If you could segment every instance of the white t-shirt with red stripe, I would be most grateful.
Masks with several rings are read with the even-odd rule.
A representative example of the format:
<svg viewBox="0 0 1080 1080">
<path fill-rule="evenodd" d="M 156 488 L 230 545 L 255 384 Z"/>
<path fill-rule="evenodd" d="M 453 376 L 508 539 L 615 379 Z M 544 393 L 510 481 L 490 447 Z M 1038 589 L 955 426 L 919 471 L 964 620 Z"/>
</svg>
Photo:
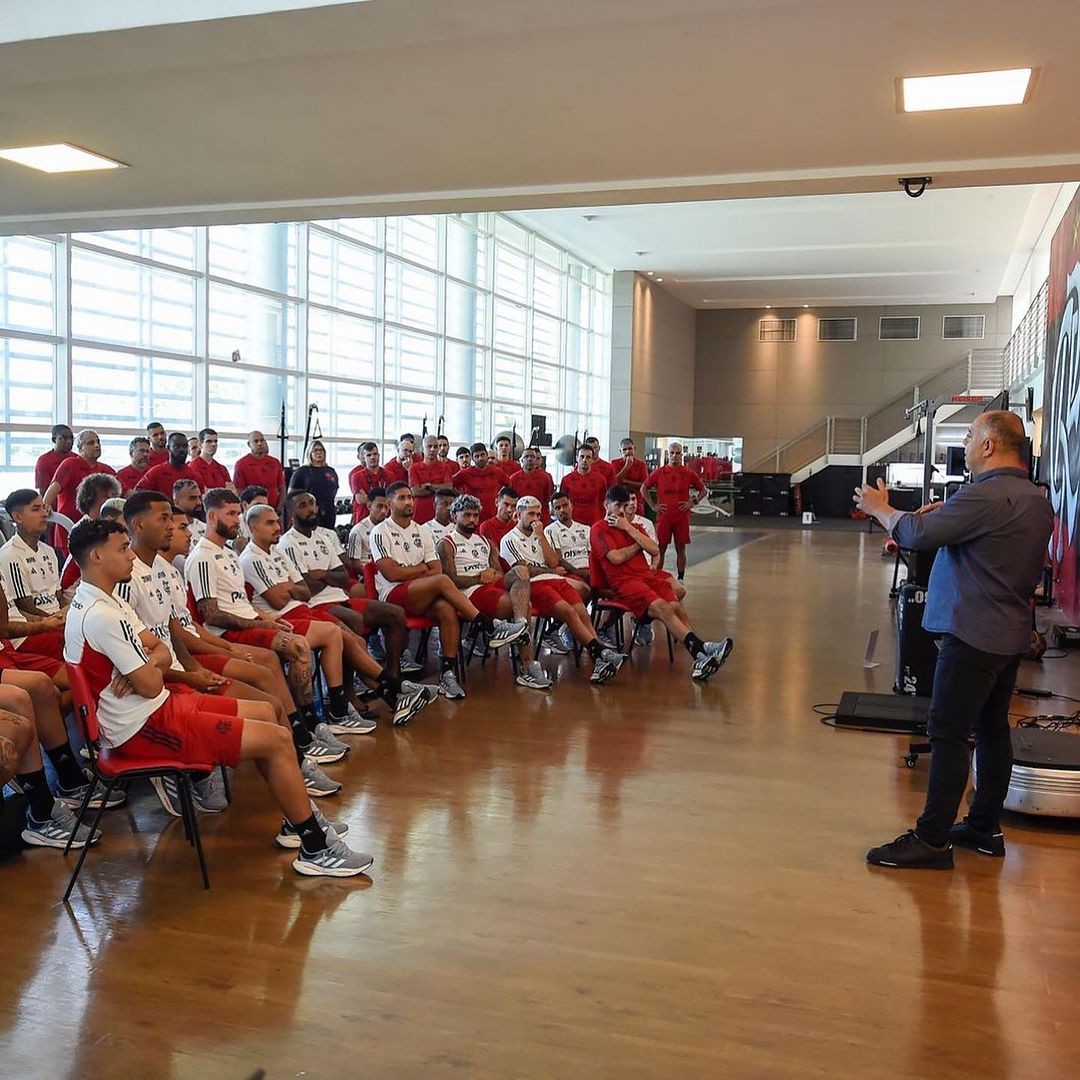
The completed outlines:
<svg viewBox="0 0 1080 1080">
<path fill-rule="evenodd" d="M 173 598 L 167 571 L 173 568 L 158 554 L 151 568 L 136 556 L 130 581 L 119 583 L 113 595 L 128 604 L 145 627 L 165 644 L 173 658 L 172 669 L 183 670 L 173 648 L 169 626 L 170 620 L 173 616 Z"/>
<path fill-rule="evenodd" d="M 282 535 L 276 546 L 289 558 L 301 576 L 310 572 L 343 569 L 337 549 L 330 546 L 325 536 L 320 535 L 321 530 L 315 529 L 309 538 L 296 529 L 292 528 Z M 330 604 L 348 604 L 348 594 L 339 587 L 329 585 L 313 593 L 310 605 L 315 606 Z"/>
<path fill-rule="evenodd" d="M 445 545 L 452 555 L 456 575 L 462 578 L 476 577 L 491 567 L 490 559 L 491 549 L 490 542 L 484 537 L 480 536 L 478 532 L 469 537 L 464 536 L 455 528 L 444 536 L 441 542 Z M 466 588 L 462 591 L 467 596 L 482 585 L 476 584 Z"/>
<path fill-rule="evenodd" d="M 546 568 L 547 564 L 539 537 L 535 535 L 526 536 L 516 524 L 503 538 L 500 545 L 500 557 L 511 567 L 521 562 L 532 568 Z M 533 576 L 533 580 L 558 579 L 562 576 L 554 573 L 546 573 Z"/>
<path fill-rule="evenodd" d="M 259 618 L 259 614 L 248 599 L 244 585 L 244 576 L 237 554 L 230 547 L 221 547 L 205 537 L 193 547 L 186 560 L 184 568 L 185 579 L 196 601 L 215 599 L 221 612 L 245 619 L 254 620 Z M 221 627 L 207 626 L 211 631 L 219 636 L 226 632 Z"/>
<path fill-rule="evenodd" d="M 260 612 L 276 617 L 302 606 L 301 602 L 291 597 L 282 608 L 272 608 L 264 597 L 265 592 L 280 584 L 301 582 L 303 577 L 289 559 L 275 545 L 267 552 L 260 548 L 254 541 L 246 545 L 240 557 L 240 562 L 245 581 L 253 589 L 252 602 Z"/>
</svg>

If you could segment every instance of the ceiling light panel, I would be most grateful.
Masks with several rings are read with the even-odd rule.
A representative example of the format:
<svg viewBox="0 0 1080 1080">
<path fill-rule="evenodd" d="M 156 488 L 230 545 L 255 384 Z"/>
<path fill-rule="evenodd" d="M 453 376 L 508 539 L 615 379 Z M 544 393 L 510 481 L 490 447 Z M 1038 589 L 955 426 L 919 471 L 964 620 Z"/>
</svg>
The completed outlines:
<svg viewBox="0 0 1080 1080">
<path fill-rule="evenodd" d="M 901 79 L 901 110 L 907 112 L 919 112 L 1022 104 L 1026 99 L 1033 75 L 1032 67 L 1005 70 L 907 78 Z"/>
<path fill-rule="evenodd" d="M 70 144 L 61 143 L 43 145 L 6 148 L 0 149 L 0 158 L 47 173 L 79 172 L 128 168 L 125 164 Z"/>
</svg>

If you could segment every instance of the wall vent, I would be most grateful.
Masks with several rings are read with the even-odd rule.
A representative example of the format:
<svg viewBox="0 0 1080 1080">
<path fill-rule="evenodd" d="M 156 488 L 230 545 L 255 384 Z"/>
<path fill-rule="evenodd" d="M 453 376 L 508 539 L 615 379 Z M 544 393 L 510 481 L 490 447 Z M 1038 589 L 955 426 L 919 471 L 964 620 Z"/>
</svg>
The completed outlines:
<svg viewBox="0 0 1080 1080">
<path fill-rule="evenodd" d="M 857 340 L 857 317 L 836 317 L 834 318 L 819 318 L 818 323 L 818 341 L 839 342 L 853 342 Z"/>
<path fill-rule="evenodd" d="M 946 315 L 943 319 L 942 337 L 946 340 L 973 339 L 982 340 L 985 335 L 985 315 Z"/>
<path fill-rule="evenodd" d="M 906 340 L 919 340 L 921 320 L 919 316 L 884 316 L 879 319 L 879 341 Z"/>
<path fill-rule="evenodd" d="M 759 324 L 759 342 L 795 342 L 797 321 L 793 318 L 783 318 L 779 319 L 760 319 Z"/>
</svg>

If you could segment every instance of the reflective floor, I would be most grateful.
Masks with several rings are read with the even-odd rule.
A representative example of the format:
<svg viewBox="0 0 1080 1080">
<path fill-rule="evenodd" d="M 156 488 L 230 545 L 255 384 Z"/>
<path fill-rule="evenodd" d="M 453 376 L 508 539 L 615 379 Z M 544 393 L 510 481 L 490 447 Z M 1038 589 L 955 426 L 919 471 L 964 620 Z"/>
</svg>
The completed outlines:
<svg viewBox="0 0 1080 1080">
<path fill-rule="evenodd" d="M 558 692 L 550 698 L 512 686 L 505 662 L 473 673 L 465 703 L 440 702 L 408 728 L 357 741 L 349 763 L 328 769 L 347 783 L 344 795 L 320 806 L 351 825 L 350 839 L 377 855 L 371 879 L 327 882 L 298 878 L 272 839 L 278 821 L 254 773 L 239 771 L 230 812 L 203 822 L 213 888 L 204 893 L 181 829 L 147 796 L 108 816 L 106 841 L 90 855 L 70 911 L 57 904 L 67 875 L 58 853 L 36 850 L 0 863 L 5 938 L 0 1000 L 0 1076 L 245 1078 L 261 1067 L 272 1077 L 949 1077 L 1074 1077 L 1080 1074 L 1076 1013 L 1080 976 L 1080 829 L 1014 819 L 1004 864 L 961 852 L 954 873 L 898 874 L 866 867 L 864 849 L 905 829 L 921 803 L 926 768 L 905 769 L 900 738 L 828 730 L 809 708 L 854 688 L 889 689 L 891 664 L 866 673 L 861 666 L 868 631 L 880 627 L 884 654 L 892 640 L 879 535 L 777 531 L 754 536 L 690 570 L 691 605 L 704 636 L 733 633 L 738 646 L 727 668 L 706 688 L 690 683 L 685 653 L 671 666 L 660 642 L 609 687 L 595 691 L 564 659 Z M 1079 653 L 1025 669 L 1022 680 L 1080 695 Z"/>
</svg>

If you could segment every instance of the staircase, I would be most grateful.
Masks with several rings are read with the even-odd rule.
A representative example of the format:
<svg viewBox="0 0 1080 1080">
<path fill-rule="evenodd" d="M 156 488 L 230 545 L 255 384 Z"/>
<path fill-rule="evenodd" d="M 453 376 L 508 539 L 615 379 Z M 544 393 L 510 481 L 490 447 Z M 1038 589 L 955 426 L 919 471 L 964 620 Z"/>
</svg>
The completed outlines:
<svg viewBox="0 0 1080 1080">
<path fill-rule="evenodd" d="M 970 351 L 963 360 L 913 386 L 871 413 L 857 418 L 831 416 L 792 439 L 778 446 L 773 452 L 749 466 L 746 471 L 790 473 L 793 482 L 801 482 L 811 474 L 831 464 L 860 466 L 874 464 L 910 441 L 916 435 L 916 426 L 905 417 L 906 410 L 921 401 L 950 396 L 998 394 L 1004 387 L 1005 374 L 1002 351 L 981 349 Z M 966 406 L 949 404 L 939 408 L 936 421 L 943 422 Z"/>
</svg>

